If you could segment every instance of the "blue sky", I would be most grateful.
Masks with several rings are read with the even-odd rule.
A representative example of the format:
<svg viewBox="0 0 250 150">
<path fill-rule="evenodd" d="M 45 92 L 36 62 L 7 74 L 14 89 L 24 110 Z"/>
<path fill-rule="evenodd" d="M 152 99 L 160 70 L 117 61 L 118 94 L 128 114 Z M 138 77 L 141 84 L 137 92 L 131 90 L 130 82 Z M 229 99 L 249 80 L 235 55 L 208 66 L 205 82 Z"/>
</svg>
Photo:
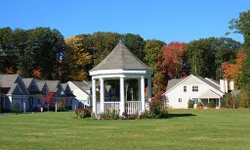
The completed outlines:
<svg viewBox="0 0 250 150">
<path fill-rule="evenodd" d="M 82 33 L 91 33 L 99 31 L 108 31 L 122 33 L 129 33 L 140 34 L 145 40 L 153 38 L 167 42 L 175 41 L 188 42 L 193 40 L 212 36 L 219 37 L 224 36 L 225 32 L 229 31 L 228 26 L 228 22 L 233 18 L 237 18 L 240 12 L 248 10 L 250 5 L 250 0 L 190 0 L 139 0 L 1 0 L 0 19 L 0 28 L 3 27 L 9 26 L 13 29 L 17 27 L 27 29 L 34 28 L 39 26 L 55 28 L 59 30 L 63 34 L 65 38 Z M 243 39 L 241 35 L 232 35 L 228 36 L 236 40 L 243 42 Z"/>
</svg>

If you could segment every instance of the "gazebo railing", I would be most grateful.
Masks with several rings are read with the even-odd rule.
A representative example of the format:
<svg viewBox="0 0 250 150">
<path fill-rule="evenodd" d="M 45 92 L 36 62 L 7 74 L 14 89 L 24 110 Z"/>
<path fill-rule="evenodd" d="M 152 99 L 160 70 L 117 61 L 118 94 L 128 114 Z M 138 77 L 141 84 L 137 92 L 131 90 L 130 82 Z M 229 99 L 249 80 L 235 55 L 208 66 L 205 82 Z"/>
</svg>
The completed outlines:
<svg viewBox="0 0 250 150">
<path fill-rule="evenodd" d="M 125 112 L 128 114 L 133 114 L 140 113 L 142 110 L 142 105 L 141 101 L 128 101 L 126 102 L 125 103 Z"/>
<path fill-rule="evenodd" d="M 104 107 L 105 111 L 107 108 L 108 110 L 115 109 L 119 110 L 120 106 L 120 102 L 104 102 Z"/>
</svg>

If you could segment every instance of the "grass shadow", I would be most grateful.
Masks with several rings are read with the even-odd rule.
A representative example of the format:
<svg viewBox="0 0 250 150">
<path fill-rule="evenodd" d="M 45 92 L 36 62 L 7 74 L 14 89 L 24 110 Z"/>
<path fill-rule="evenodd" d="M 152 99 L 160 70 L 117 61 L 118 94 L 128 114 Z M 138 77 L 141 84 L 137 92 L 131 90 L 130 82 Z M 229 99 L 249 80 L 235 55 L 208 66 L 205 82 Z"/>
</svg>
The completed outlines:
<svg viewBox="0 0 250 150">
<path fill-rule="evenodd" d="M 168 117 L 169 118 L 184 117 L 192 117 L 197 116 L 195 114 L 187 113 L 184 114 L 169 114 Z"/>
</svg>

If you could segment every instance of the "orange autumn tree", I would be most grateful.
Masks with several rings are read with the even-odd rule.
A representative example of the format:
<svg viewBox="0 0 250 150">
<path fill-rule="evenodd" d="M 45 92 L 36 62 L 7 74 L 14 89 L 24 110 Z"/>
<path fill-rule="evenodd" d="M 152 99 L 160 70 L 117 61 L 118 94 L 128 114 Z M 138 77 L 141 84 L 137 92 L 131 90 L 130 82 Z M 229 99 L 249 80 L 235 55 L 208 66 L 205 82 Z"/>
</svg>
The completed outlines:
<svg viewBox="0 0 250 150">
<path fill-rule="evenodd" d="M 65 39 L 66 46 L 67 45 L 65 54 L 64 63 L 67 67 L 67 72 L 70 79 L 75 80 L 84 80 L 86 79 L 88 74 L 85 70 L 86 65 L 90 64 L 91 60 L 89 53 L 84 48 L 81 42 L 82 41 L 82 37 L 79 37 L 76 36 Z"/>
<path fill-rule="evenodd" d="M 41 72 L 40 68 L 38 69 L 34 69 L 33 71 L 33 75 L 35 79 L 41 79 Z"/>
<path fill-rule="evenodd" d="M 236 59 L 235 63 L 230 63 L 226 62 L 222 63 L 221 68 L 222 66 L 223 72 L 223 77 L 229 80 L 232 80 L 232 78 L 235 82 L 235 88 L 240 88 L 240 80 L 242 73 L 242 68 L 244 60 L 246 56 L 246 52 L 245 54 L 244 49 L 241 48 L 237 53 L 236 55 Z"/>
<path fill-rule="evenodd" d="M 165 91 L 167 83 L 168 80 L 174 78 L 178 78 L 183 76 L 182 68 L 184 52 L 184 48 L 186 44 L 181 42 L 171 42 L 171 43 L 162 47 L 162 59 L 161 57 L 158 61 L 158 67 L 160 71 L 155 74 L 156 79 L 157 78 L 153 84 L 154 86 L 154 88 L 159 88 L 158 92 L 163 91 Z"/>
</svg>

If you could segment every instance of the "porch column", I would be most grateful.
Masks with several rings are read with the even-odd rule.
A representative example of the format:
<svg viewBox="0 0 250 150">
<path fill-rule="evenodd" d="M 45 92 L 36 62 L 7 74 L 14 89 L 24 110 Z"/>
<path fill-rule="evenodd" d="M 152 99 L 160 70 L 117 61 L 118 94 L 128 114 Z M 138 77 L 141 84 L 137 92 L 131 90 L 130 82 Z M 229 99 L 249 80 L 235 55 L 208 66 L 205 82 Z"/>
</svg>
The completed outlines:
<svg viewBox="0 0 250 150">
<path fill-rule="evenodd" d="M 221 99 L 222 98 L 218 98 L 218 102 L 219 104 L 218 108 L 220 108 L 221 102 L 220 103 Z"/>
<path fill-rule="evenodd" d="M 141 79 L 141 96 L 142 108 L 142 112 L 146 111 L 145 110 L 145 83 L 144 76 L 142 76 Z"/>
<path fill-rule="evenodd" d="M 148 88 L 148 101 L 150 102 L 152 98 L 152 85 L 151 81 L 152 83 L 151 78 L 150 76 L 147 80 Z"/>
<path fill-rule="evenodd" d="M 10 110 L 12 110 L 12 106 L 13 104 L 12 100 L 12 96 L 10 95 L 8 96 L 10 103 Z"/>
<path fill-rule="evenodd" d="M 100 112 L 103 113 L 104 111 L 104 82 L 103 78 L 100 78 Z"/>
<path fill-rule="evenodd" d="M 125 106 L 124 91 L 124 78 L 122 77 L 120 77 L 120 116 L 122 116 L 122 113 L 125 112 Z"/>
<path fill-rule="evenodd" d="M 92 78 L 92 111 L 96 114 L 97 113 L 96 106 L 96 80 Z"/>
<path fill-rule="evenodd" d="M 138 101 L 141 101 L 141 93 L 140 95 L 141 91 L 141 81 L 142 80 L 138 79 L 138 92 L 137 90 L 138 94 Z"/>
</svg>

